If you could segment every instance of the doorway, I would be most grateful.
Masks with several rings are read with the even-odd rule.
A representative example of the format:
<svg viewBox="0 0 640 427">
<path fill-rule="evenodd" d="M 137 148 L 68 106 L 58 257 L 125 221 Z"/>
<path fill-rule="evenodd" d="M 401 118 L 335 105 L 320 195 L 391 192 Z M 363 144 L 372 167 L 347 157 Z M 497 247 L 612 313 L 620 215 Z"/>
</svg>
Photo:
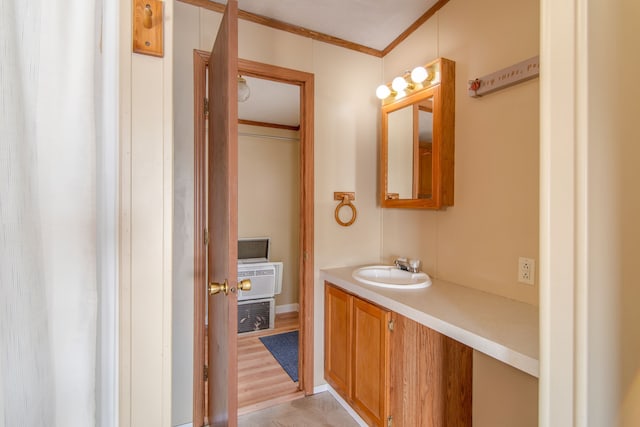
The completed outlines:
<svg viewBox="0 0 640 427">
<path fill-rule="evenodd" d="M 238 278 L 250 278 L 254 286 L 251 291 L 238 293 L 238 339 L 237 344 L 238 376 L 238 415 L 248 413 L 280 401 L 292 400 L 305 395 L 298 387 L 298 360 L 299 314 L 298 280 L 300 196 L 299 174 L 300 144 L 300 87 L 295 85 L 243 75 L 238 82 L 244 82 L 247 99 L 238 103 L 238 190 L 237 227 L 239 243 L 238 250 Z M 272 275 L 273 266 L 276 274 Z"/>
<path fill-rule="evenodd" d="M 313 394 L 313 181 L 313 100 L 314 82 L 312 74 L 245 60 L 238 60 L 238 72 L 245 76 L 285 83 L 298 86 L 300 95 L 299 162 L 299 237 L 298 242 L 299 254 L 297 258 L 299 309 L 299 360 L 298 365 L 299 379 L 298 386 L 299 394 L 306 395 Z M 209 52 L 194 50 L 194 95 L 195 159 L 194 194 L 195 204 L 194 225 L 195 229 L 194 268 L 194 386 L 193 402 L 194 426 L 204 426 L 205 406 L 205 382 L 208 375 L 205 353 L 205 327 L 207 271 L 206 266 L 208 238 L 206 228 L 207 219 L 206 204 L 207 151 L 206 142 L 207 123 L 206 80 Z"/>
</svg>

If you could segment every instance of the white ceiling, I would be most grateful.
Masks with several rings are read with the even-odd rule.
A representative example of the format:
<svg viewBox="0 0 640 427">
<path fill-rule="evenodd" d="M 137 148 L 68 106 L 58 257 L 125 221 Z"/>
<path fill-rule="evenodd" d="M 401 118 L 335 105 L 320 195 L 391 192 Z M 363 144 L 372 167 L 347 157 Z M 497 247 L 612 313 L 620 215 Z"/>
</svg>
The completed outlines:
<svg viewBox="0 0 640 427">
<path fill-rule="evenodd" d="M 239 9 L 248 12 L 311 30 L 381 51 L 389 45 L 418 19 L 436 4 L 438 0 L 238 0 Z M 239 117 L 243 119 L 296 126 L 299 125 L 299 95 L 297 86 L 282 84 L 266 80 L 247 78 L 247 82 L 251 89 L 251 97 L 245 102 L 239 104 Z M 226 4 L 226 0 L 211 0 L 217 3 Z M 269 104 L 269 108 L 261 107 Z"/>
<path fill-rule="evenodd" d="M 379 50 L 385 48 L 433 6 L 437 3 L 437 0 L 239 0 L 239 9 L 332 36 L 348 41 Z M 226 0 L 215 0 L 216 3 L 226 4 Z"/>
<path fill-rule="evenodd" d="M 282 125 L 299 126 L 300 122 L 299 107 L 300 99 L 299 86 L 246 76 L 244 77 L 251 91 L 249 97 L 246 101 L 238 103 L 238 117 L 242 119 Z"/>
</svg>

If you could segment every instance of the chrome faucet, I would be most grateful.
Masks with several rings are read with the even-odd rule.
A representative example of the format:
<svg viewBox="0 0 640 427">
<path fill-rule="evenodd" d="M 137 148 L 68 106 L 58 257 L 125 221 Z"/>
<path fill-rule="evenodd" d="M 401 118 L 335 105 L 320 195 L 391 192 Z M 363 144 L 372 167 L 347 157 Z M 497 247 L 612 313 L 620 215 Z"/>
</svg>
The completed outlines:
<svg viewBox="0 0 640 427">
<path fill-rule="evenodd" d="M 399 257 L 394 261 L 394 265 L 399 269 L 413 273 L 417 273 L 420 271 L 421 261 L 417 259 L 408 259 L 403 257 Z"/>
</svg>

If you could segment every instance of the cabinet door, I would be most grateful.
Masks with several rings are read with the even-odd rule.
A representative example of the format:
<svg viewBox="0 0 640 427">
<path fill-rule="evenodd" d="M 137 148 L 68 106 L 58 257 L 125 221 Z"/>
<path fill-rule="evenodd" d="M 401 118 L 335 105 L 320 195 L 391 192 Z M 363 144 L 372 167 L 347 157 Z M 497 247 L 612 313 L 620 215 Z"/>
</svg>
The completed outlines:
<svg viewBox="0 0 640 427">
<path fill-rule="evenodd" d="M 349 401 L 349 389 L 351 372 L 350 368 L 351 350 L 351 302 L 353 297 L 347 293 L 326 283 L 325 291 L 325 379 L 345 400 Z"/>
<path fill-rule="evenodd" d="M 390 312 L 358 298 L 353 298 L 353 309 L 351 399 L 357 412 L 371 425 L 380 426 L 386 425 L 388 410 L 387 386 L 389 381 L 389 336 L 388 323 L 390 319 Z"/>
</svg>

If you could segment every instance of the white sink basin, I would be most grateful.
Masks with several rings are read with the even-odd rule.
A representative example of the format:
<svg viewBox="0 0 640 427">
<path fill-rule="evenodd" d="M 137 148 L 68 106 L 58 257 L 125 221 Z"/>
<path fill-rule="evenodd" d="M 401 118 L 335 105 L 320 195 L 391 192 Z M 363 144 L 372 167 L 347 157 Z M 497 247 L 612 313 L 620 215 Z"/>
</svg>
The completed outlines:
<svg viewBox="0 0 640 427">
<path fill-rule="evenodd" d="M 394 266 L 384 265 L 374 265 L 355 269 L 352 274 L 353 278 L 363 283 L 375 286 L 397 289 L 414 289 L 425 288 L 431 285 L 431 280 L 425 272 L 413 273 L 402 270 Z"/>
</svg>

